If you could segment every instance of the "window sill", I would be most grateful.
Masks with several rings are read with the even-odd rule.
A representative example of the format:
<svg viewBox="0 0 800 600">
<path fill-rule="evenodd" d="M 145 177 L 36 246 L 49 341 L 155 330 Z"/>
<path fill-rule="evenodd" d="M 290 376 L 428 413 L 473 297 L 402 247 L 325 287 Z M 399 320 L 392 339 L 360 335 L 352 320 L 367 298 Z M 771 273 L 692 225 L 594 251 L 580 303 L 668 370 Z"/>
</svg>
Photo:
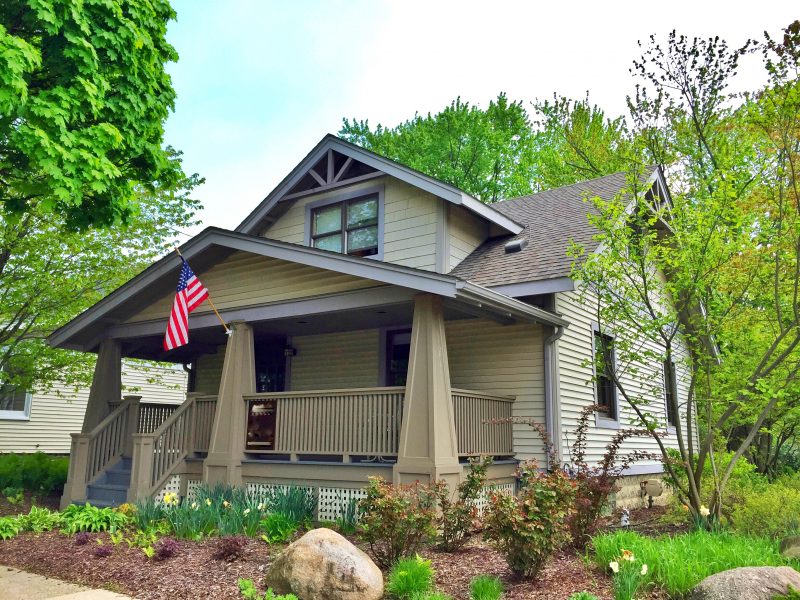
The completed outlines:
<svg viewBox="0 0 800 600">
<path fill-rule="evenodd" d="M 595 426 L 599 428 L 617 430 L 621 428 L 620 422 L 617 420 L 596 416 L 595 422 Z"/>
<path fill-rule="evenodd" d="M 668 425 L 666 428 L 666 435 L 676 435 L 676 427 L 672 425 Z"/>
<path fill-rule="evenodd" d="M 16 413 L 12 412 L 0 411 L 0 421 L 6 421 L 4 420 L 13 421 L 30 421 L 30 416 L 23 413 Z"/>
</svg>

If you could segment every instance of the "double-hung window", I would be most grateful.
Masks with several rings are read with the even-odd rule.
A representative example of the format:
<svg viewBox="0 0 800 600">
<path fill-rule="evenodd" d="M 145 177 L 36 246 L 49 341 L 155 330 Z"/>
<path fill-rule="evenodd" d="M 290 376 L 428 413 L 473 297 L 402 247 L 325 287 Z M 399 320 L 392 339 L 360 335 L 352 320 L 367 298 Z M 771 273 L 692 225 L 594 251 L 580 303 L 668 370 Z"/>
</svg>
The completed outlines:
<svg viewBox="0 0 800 600">
<path fill-rule="evenodd" d="M 616 421 L 618 417 L 615 386 L 612 376 L 615 367 L 614 362 L 614 356 L 613 337 L 596 330 L 594 334 L 595 368 L 595 383 L 596 403 L 602 410 L 598 418 Z"/>
<path fill-rule="evenodd" d="M 376 255 L 379 251 L 379 201 L 378 194 L 351 199 L 311 209 L 311 245 L 316 248 L 362 257 Z"/>
<path fill-rule="evenodd" d="M 5 384 L 0 384 L 0 419 L 19 420 L 27 420 L 30 416 L 31 394 L 25 390 L 13 385 Z"/>
<path fill-rule="evenodd" d="M 672 360 L 665 360 L 663 364 L 665 397 L 667 418 L 667 423 L 668 427 L 676 427 L 678 422 L 678 408 L 677 403 L 678 399 L 677 390 L 677 378 L 675 364 Z"/>
</svg>

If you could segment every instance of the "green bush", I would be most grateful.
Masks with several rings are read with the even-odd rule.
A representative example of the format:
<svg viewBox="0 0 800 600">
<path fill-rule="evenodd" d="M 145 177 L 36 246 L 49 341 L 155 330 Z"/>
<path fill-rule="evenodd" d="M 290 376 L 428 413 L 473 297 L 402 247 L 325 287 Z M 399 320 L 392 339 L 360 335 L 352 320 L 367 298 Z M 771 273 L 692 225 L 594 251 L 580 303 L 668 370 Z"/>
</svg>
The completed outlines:
<svg viewBox="0 0 800 600">
<path fill-rule="evenodd" d="M 69 458 L 49 456 L 41 452 L 31 454 L 0 454 L 0 490 L 7 488 L 20 488 L 34 493 L 57 494 L 61 493 L 66 482 Z"/>
<path fill-rule="evenodd" d="M 525 577 L 536 577 L 553 552 L 568 539 L 568 521 L 575 492 L 573 483 L 561 469 L 548 473 L 539 472 L 535 462 L 522 467 L 520 476 L 524 482 L 518 497 L 496 492 L 489 495 L 489 504 L 484 515 L 484 535 L 491 545 L 502 554 L 515 575 Z"/>
<path fill-rule="evenodd" d="M 731 533 L 715 533 L 699 531 L 676 536 L 646 537 L 630 531 L 620 531 L 593 537 L 594 561 L 608 572 L 610 563 L 622 555 L 624 550 L 631 552 L 640 562 L 648 565 L 648 577 L 671 597 L 681 597 L 695 587 L 702 579 L 719 572 L 743 566 L 779 566 L 789 564 L 780 554 L 777 542 L 764 538 L 754 538 Z M 793 563 L 796 568 L 800 563 Z"/>
<path fill-rule="evenodd" d="M 70 505 L 61 512 L 62 529 L 68 533 L 72 534 L 83 531 L 91 532 L 110 531 L 115 531 L 123 528 L 129 524 L 130 520 L 127 516 L 110 508 L 98 508 L 87 503 L 83 505 Z"/>
<path fill-rule="evenodd" d="M 52 530 L 61 526 L 63 518 L 58 512 L 54 512 L 44 508 L 32 506 L 28 514 L 19 516 L 18 520 L 23 530 L 39 533 Z"/>
<path fill-rule="evenodd" d="M 271 513 L 261 520 L 260 527 L 263 532 L 262 539 L 269 544 L 276 544 L 289 542 L 298 528 L 298 523 L 281 513 Z"/>
<path fill-rule="evenodd" d="M 470 459 L 470 467 L 464 481 L 459 484 L 457 498 L 452 501 L 449 487 L 442 481 L 438 482 L 433 488 L 437 498 L 439 508 L 437 525 L 438 535 L 437 545 L 439 549 L 449 552 L 457 551 L 467 542 L 473 531 L 473 524 L 477 517 L 476 503 L 484 487 L 487 471 L 492 462 L 492 457 L 485 457 L 481 459 Z"/>
<path fill-rule="evenodd" d="M 470 596 L 471 600 L 499 600 L 503 593 L 503 586 L 501 582 L 498 578 L 485 575 L 481 575 L 473 579 L 470 585 Z"/>
<path fill-rule="evenodd" d="M 431 591 L 433 587 L 433 571 L 430 560 L 426 560 L 417 555 L 411 558 L 401 558 L 392 568 L 387 579 L 386 591 L 392 597 L 400 599 L 409 599 L 416 598 Z"/>
<path fill-rule="evenodd" d="M 0 540 L 6 540 L 15 537 L 22 529 L 22 525 L 16 517 L 0 517 Z"/>
<path fill-rule="evenodd" d="M 378 477 L 370 477 L 365 496 L 359 503 L 361 517 L 359 523 L 359 536 L 368 543 L 377 563 L 384 568 L 389 568 L 401 558 L 412 556 L 421 545 L 433 539 L 436 534 L 436 498 L 430 487 L 417 484 L 405 486 L 395 486 Z"/>
<path fill-rule="evenodd" d="M 751 535 L 779 537 L 800 533 L 800 490 L 778 484 L 770 484 L 763 492 L 749 494 L 733 509 L 731 520 L 734 527 L 739 532 Z"/>
</svg>

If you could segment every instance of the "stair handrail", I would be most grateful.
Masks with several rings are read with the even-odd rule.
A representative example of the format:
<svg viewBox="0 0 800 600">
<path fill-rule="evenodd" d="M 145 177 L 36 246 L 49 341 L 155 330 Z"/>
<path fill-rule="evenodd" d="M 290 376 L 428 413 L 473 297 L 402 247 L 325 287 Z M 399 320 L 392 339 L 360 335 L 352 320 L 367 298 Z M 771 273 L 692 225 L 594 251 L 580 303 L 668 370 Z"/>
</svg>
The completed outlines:
<svg viewBox="0 0 800 600">
<path fill-rule="evenodd" d="M 85 482 L 89 483 L 99 475 L 112 462 L 123 455 L 125 449 L 126 435 L 128 431 L 128 423 L 130 416 L 130 409 L 134 401 L 125 399 L 115 409 L 91 430 L 85 436 L 88 449 L 85 472 Z M 102 439 L 104 435 L 108 442 L 105 447 L 98 448 L 98 440 Z"/>
</svg>

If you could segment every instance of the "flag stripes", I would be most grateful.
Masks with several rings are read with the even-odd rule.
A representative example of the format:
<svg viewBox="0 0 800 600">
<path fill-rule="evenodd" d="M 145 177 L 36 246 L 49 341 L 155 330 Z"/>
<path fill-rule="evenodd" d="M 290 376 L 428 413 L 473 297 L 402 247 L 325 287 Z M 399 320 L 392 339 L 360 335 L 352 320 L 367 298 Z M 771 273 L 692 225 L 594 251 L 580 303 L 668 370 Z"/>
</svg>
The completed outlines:
<svg viewBox="0 0 800 600">
<path fill-rule="evenodd" d="M 209 297 L 208 291 L 192 271 L 187 262 L 181 256 L 182 266 L 178 286 L 163 343 L 164 350 L 168 351 L 188 343 L 188 315 L 199 306 Z"/>
</svg>

